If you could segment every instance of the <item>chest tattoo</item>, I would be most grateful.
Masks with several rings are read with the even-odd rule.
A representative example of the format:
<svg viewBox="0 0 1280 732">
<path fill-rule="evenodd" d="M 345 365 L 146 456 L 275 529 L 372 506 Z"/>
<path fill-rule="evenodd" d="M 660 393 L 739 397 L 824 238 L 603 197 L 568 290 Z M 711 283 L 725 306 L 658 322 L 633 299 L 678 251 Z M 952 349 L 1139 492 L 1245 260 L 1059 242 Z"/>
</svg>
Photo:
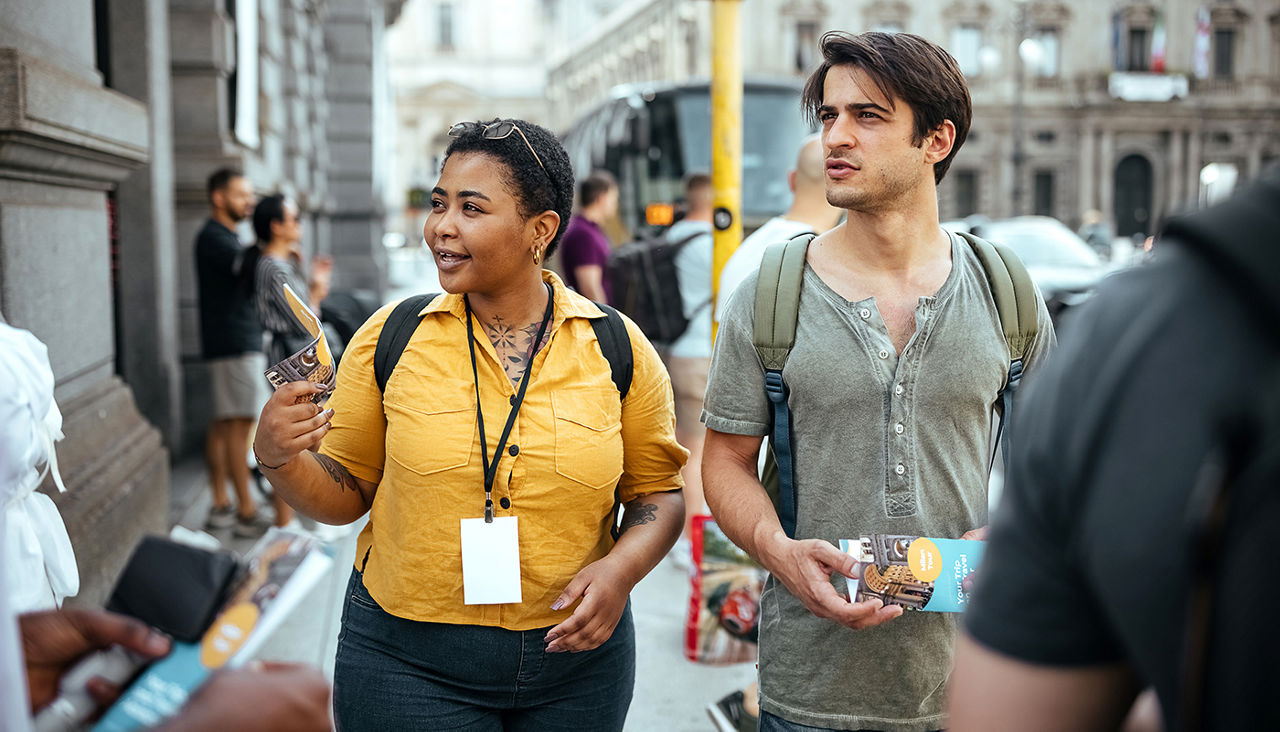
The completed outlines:
<svg viewBox="0 0 1280 732">
<path fill-rule="evenodd" d="M 517 386 L 536 353 L 544 347 L 550 338 L 550 329 L 545 333 L 540 343 L 534 344 L 541 322 L 532 323 L 522 327 L 516 326 L 496 315 L 492 321 L 483 325 L 486 331 L 504 371 L 513 384 Z"/>
</svg>

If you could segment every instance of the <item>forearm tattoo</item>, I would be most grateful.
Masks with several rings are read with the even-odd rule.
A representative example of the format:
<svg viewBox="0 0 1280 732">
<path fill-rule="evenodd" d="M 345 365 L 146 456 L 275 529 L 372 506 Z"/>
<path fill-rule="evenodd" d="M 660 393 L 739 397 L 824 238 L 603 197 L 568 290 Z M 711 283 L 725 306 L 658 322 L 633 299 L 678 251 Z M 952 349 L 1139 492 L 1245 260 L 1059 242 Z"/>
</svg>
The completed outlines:
<svg viewBox="0 0 1280 732">
<path fill-rule="evenodd" d="M 550 337 L 550 328 L 544 335 L 542 341 L 535 346 L 533 342 L 542 323 L 535 323 L 522 327 L 515 327 L 496 315 L 491 322 L 484 326 L 504 370 L 513 383 L 518 385 L 534 355 L 546 344 Z"/>
<path fill-rule="evenodd" d="M 338 488 L 340 493 L 347 490 L 358 491 L 358 486 L 349 471 L 334 459 L 325 455 L 311 453 L 312 457 L 320 466 L 324 468 Z"/>
<path fill-rule="evenodd" d="M 649 503 L 641 504 L 638 499 L 626 505 L 619 531 L 620 534 L 635 526 L 650 523 L 656 520 L 658 505 Z"/>
</svg>

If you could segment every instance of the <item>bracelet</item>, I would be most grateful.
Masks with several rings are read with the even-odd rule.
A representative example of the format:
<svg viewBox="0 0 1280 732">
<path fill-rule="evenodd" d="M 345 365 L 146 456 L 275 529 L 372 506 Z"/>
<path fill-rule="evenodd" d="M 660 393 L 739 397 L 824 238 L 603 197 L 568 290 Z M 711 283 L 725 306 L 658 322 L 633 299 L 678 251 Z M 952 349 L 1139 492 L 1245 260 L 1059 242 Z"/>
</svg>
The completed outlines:
<svg viewBox="0 0 1280 732">
<path fill-rule="evenodd" d="M 261 467 L 271 470 L 276 470 L 281 468 L 285 465 L 287 465 L 290 460 L 286 460 L 286 462 L 275 466 L 269 465 L 262 461 L 256 450 L 256 444 L 253 444 L 251 448 L 256 462 Z"/>
</svg>

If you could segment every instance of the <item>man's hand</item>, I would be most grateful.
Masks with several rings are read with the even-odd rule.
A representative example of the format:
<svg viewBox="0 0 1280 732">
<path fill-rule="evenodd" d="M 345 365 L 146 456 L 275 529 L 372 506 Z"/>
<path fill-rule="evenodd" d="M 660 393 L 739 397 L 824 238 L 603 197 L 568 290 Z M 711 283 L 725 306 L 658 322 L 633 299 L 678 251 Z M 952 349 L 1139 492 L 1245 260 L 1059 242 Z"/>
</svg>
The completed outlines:
<svg viewBox="0 0 1280 732">
<path fill-rule="evenodd" d="M 964 533 L 960 538 L 963 540 L 972 540 L 981 541 L 986 540 L 988 529 L 987 525 L 979 528 L 970 530 Z"/>
<path fill-rule="evenodd" d="M 75 608 L 23 614 L 18 620 L 27 674 L 30 704 L 33 712 L 51 703 L 58 695 L 60 682 L 64 674 L 82 658 L 91 652 L 117 645 L 148 658 L 165 656 L 171 648 L 169 639 L 136 619 L 103 611 Z M 106 706 L 120 694 L 117 687 L 99 678 L 89 680 L 87 687 L 90 694 L 100 705 Z"/>
<path fill-rule="evenodd" d="M 610 638 L 624 611 L 632 584 L 627 581 L 617 563 L 607 556 L 581 569 L 552 606 L 553 611 L 565 608 L 582 597 L 582 602 L 569 618 L 551 629 L 545 637 L 548 652 L 575 652 L 591 650 L 601 645 Z"/>
<path fill-rule="evenodd" d="M 291 461 L 305 450 L 318 448 L 324 436 L 328 432 L 333 411 L 324 409 L 308 399 L 325 387 L 306 381 L 299 381 L 287 384 L 274 391 L 261 413 L 253 443 L 258 459 L 269 466 L 279 467 Z M 307 397 L 302 403 L 296 403 L 300 397 Z"/>
<path fill-rule="evenodd" d="M 791 540 L 779 530 L 762 553 L 765 566 L 815 616 L 828 619 L 854 629 L 863 629 L 884 623 L 902 614 L 902 607 L 894 605 L 886 607 L 878 600 L 852 602 L 836 591 L 830 580 L 830 575 L 837 572 L 850 578 L 857 564 L 854 558 L 822 540 Z"/>
<path fill-rule="evenodd" d="M 319 670 L 305 665 L 268 662 L 249 666 L 243 669 L 219 671 L 192 697 L 175 718 L 161 728 L 162 732 L 220 732 L 226 730 L 241 732 L 327 732 L 332 729 L 329 712 L 330 687 Z"/>
</svg>

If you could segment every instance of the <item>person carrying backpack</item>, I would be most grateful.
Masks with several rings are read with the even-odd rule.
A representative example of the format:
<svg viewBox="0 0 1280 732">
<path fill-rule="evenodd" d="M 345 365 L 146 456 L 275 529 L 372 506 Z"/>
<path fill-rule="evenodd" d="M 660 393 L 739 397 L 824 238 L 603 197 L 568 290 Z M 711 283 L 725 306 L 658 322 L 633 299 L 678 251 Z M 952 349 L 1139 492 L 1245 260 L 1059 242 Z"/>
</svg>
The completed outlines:
<svg viewBox="0 0 1280 732">
<path fill-rule="evenodd" d="M 1109 279 L 1074 317 L 1055 359 L 1017 413 L 1019 440 L 1012 444 L 1004 496 L 977 579 L 952 679 L 952 731 L 1116 729 L 1141 689 L 1153 687 L 1165 730 L 1279 729 L 1280 711 L 1272 695 L 1280 682 L 1280 636 L 1275 629 L 1275 608 L 1280 597 L 1273 560 L 1280 521 L 1280 252 L 1280 165 L 1224 203 L 1168 222 L 1158 240 L 1152 262 Z"/>
<path fill-rule="evenodd" d="M 739 287 L 722 318 L 705 399 L 704 489 L 713 514 L 726 535 L 771 571 L 761 602 L 759 681 L 761 730 L 862 729 L 914 732 L 942 729 L 955 619 L 943 613 L 902 614 L 899 607 L 883 608 L 878 601 L 852 603 L 832 582 L 832 574 L 851 575 L 855 558 L 836 549 L 837 541 L 876 533 L 974 539 L 986 523 L 993 413 L 1008 382 L 1039 367 L 1055 340 L 1046 307 L 1015 258 L 988 243 L 954 236 L 939 227 L 936 188 L 967 134 L 973 112 L 963 75 L 950 55 L 926 39 L 909 34 L 831 32 L 821 39 L 823 62 L 806 84 L 801 103 L 822 128 L 827 200 L 847 212 L 846 221 L 820 237 L 801 237 L 768 252 L 760 269 Z M 787 500 L 774 505 L 757 475 L 757 456 L 769 434 Z"/>
<path fill-rule="evenodd" d="M 455 124 L 423 232 L 447 294 L 403 301 L 377 311 L 348 344 L 327 410 L 296 398 L 316 394 L 307 384 L 289 384 L 276 391 L 261 417 L 254 452 L 276 490 L 300 512 L 327 523 L 348 524 L 368 513 L 370 520 L 358 538 L 334 669 L 336 725 L 345 732 L 394 729 L 621 730 L 632 697 L 636 647 L 628 594 L 674 544 L 684 514 L 679 471 L 687 454 L 675 440 L 671 387 L 657 353 L 633 323 L 571 291 L 541 264 L 566 229 L 574 180 L 566 152 L 548 130 L 518 119 Z"/>
</svg>

